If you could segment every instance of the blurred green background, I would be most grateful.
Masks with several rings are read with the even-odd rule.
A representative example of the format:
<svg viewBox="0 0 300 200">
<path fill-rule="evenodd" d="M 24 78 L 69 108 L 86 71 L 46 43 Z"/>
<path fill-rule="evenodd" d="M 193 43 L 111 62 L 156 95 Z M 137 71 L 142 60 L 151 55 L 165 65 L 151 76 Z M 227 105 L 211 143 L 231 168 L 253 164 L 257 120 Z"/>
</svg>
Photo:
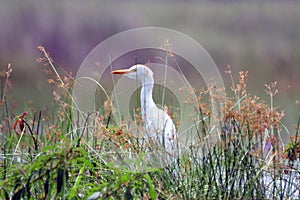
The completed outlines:
<svg viewBox="0 0 300 200">
<path fill-rule="evenodd" d="M 20 112 L 25 109 L 24 102 L 31 99 L 38 110 L 48 105 L 53 101 L 52 88 L 47 83 L 47 77 L 44 73 L 42 65 L 35 60 L 42 55 L 37 49 L 38 44 L 44 46 L 56 62 L 68 71 L 76 71 L 85 57 L 98 43 L 115 34 L 133 28 L 148 26 L 162 27 L 176 30 L 188 35 L 198 41 L 206 49 L 218 66 L 228 86 L 229 86 L 229 78 L 224 72 L 226 66 L 231 64 L 233 73 L 237 76 L 240 70 L 249 70 L 249 92 L 260 96 L 267 101 L 269 100 L 265 92 L 264 84 L 278 80 L 279 93 L 275 98 L 275 105 L 286 112 L 285 123 L 293 133 L 293 126 L 297 121 L 299 110 L 295 104 L 295 100 L 300 100 L 300 1 L 294 1 L 199 1 L 149 1 L 126 0 L 122 1 L 0 1 L 0 22 L 1 26 L 0 41 L 0 69 L 4 70 L 9 62 L 13 65 L 12 84 L 13 90 L 8 95 L 13 96 Z"/>
</svg>

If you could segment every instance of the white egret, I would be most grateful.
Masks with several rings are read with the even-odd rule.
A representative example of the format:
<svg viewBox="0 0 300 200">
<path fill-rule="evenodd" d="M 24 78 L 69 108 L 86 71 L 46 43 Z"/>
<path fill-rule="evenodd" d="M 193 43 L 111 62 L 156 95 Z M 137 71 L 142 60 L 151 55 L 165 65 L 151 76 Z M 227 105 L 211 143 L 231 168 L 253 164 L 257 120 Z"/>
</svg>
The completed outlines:
<svg viewBox="0 0 300 200">
<path fill-rule="evenodd" d="M 126 69 L 117 70 L 110 72 L 113 74 L 120 74 L 132 79 L 136 79 L 140 81 L 142 85 L 140 96 L 142 118 L 145 124 L 147 135 L 145 135 L 148 140 L 153 140 L 157 144 L 159 148 L 163 148 L 167 155 L 166 156 L 168 161 L 174 161 L 178 158 L 179 154 L 178 143 L 177 138 L 178 138 L 175 126 L 170 116 L 164 111 L 158 108 L 154 101 L 152 97 L 152 93 L 154 85 L 154 81 L 153 74 L 152 70 L 144 65 L 138 64 Z"/>
</svg>

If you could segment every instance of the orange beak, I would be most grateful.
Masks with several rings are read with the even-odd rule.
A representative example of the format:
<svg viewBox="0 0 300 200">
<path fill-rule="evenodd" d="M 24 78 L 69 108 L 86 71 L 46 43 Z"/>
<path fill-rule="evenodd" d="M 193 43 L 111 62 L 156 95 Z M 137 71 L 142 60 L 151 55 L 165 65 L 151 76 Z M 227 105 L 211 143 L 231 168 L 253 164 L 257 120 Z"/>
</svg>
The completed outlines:
<svg viewBox="0 0 300 200">
<path fill-rule="evenodd" d="M 125 74 L 133 72 L 133 70 L 126 69 L 123 69 L 119 70 L 115 70 L 110 73 L 112 74 Z"/>
</svg>

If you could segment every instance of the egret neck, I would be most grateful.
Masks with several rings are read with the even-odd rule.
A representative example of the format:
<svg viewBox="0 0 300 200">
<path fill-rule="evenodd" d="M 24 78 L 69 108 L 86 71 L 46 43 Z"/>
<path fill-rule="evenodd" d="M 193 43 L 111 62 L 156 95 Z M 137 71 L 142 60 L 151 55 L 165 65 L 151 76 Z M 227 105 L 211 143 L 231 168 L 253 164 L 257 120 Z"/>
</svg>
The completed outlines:
<svg viewBox="0 0 300 200">
<path fill-rule="evenodd" d="M 150 113 L 154 106 L 155 107 L 157 106 L 153 100 L 152 95 L 154 84 L 154 80 L 152 76 L 148 76 L 148 78 L 141 78 L 142 85 L 140 97 L 141 107 L 142 108 L 141 111 L 142 117 L 144 121 L 149 123 L 150 122 L 148 118 L 147 113 Z"/>
</svg>

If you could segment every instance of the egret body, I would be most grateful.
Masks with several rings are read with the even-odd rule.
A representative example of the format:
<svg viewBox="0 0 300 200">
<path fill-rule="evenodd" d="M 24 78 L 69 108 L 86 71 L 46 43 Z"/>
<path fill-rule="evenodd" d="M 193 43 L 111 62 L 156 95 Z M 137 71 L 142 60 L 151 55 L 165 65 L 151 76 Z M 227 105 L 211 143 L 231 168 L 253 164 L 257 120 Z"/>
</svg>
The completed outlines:
<svg viewBox="0 0 300 200">
<path fill-rule="evenodd" d="M 146 131 L 146 138 L 154 140 L 158 146 L 163 148 L 165 150 L 169 157 L 177 159 L 178 153 L 178 147 L 177 134 L 174 123 L 169 115 L 163 110 L 158 108 L 154 101 L 152 97 L 152 93 L 154 85 L 153 73 L 151 69 L 144 65 L 138 64 L 126 69 L 112 71 L 112 74 L 120 74 L 132 79 L 136 79 L 140 81 L 142 85 L 140 96 L 141 108 L 142 119 L 144 120 Z"/>
</svg>

